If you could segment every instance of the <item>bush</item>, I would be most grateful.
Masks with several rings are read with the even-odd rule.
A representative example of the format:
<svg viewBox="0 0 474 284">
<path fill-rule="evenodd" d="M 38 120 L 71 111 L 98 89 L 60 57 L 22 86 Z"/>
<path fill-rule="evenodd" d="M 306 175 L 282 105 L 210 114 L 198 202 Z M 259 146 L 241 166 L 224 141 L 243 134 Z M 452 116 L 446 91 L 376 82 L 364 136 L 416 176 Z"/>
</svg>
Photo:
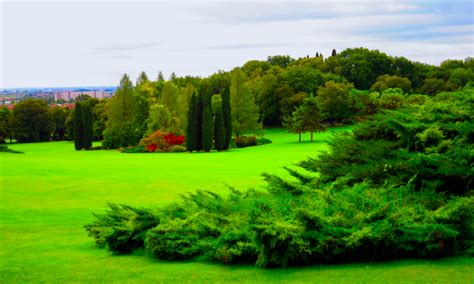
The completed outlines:
<svg viewBox="0 0 474 284">
<path fill-rule="evenodd" d="M 186 147 L 185 147 L 181 145 L 174 145 L 169 148 L 169 152 L 185 152 L 187 151 Z"/>
<path fill-rule="evenodd" d="M 135 208 L 130 206 L 113 204 L 111 203 L 105 214 L 93 214 L 96 218 L 94 222 L 85 226 L 86 231 L 94 238 L 97 245 L 102 246 L 107 246 L 110 251 L 117 253 L 129 253 L 138 248 L 143 247 L 144 243 L 145 233 L 152 228 L 159 224 L 159 218 L 150 209 Z"/>
<path fill-rule="evenodd" d="M 257 141 L 257 145 L 263 145 L 272 143 L 272 141 L 271 140 L 264 137 L 260 137 L 262 138 L 258 138 Z"/>
<path fill-rule="evenodd" d="M 101 150 L 104 148 L 101 146 L 93 146 L 88 149 L 89 150 Z"/>
<path fill-rule="evenodd" d="M 254 136 L 248 136 L 250 137 L 244 136 L 234 137 L 235 144 L 237 148 L 241 148 L 246 147 L 253 146 L 257 145 L 257 138 Z"/>
<path fill-rule="evenodd" d="M 130 147 L 118 149 L 123 153 L 143 153 L 148 152 L 145 148 L 144 146 L 130 146 Z"/>
</svg>

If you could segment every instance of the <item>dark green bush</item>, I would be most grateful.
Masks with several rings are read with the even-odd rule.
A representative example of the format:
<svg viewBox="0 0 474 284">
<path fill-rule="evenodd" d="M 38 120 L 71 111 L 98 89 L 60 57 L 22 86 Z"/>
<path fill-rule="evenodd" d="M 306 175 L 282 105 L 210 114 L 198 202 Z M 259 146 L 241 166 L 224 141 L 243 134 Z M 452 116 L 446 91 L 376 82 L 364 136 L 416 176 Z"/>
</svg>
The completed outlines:
<svg viewBox="0 0 474 284">
<path fill-rule="evenodd" d="M 253 146 L 257 145 L 257 138 L 254 136 L 240 136 L 234 138 L 235 144 L 237 148 L 241 148 L 246 147 Z"/>
<path fill-rule="evenodd" d="M 272 141 L 271 140 L 264 137 L 261 137 L 257 139 L 257 145 L 263 145 L 272 143 Z"/>
<path fill-rule="evenodd" d="M 107 246 L 110 251 L 117 253 L 129 253 L 138 248 L 143 247 L 144 243 L 144 238 L 147 231 L 159 224 L 159 220 L 158 216 L 148 209 L 136 208 L 130 206 L 113 204 L 111 203 L 108 210 L 103 214 L 94 214 L 95 218 L 94 222 L 85 226 L 86 231 L 94 238 L 97 245 L 102 246 Z"/>
</svg>

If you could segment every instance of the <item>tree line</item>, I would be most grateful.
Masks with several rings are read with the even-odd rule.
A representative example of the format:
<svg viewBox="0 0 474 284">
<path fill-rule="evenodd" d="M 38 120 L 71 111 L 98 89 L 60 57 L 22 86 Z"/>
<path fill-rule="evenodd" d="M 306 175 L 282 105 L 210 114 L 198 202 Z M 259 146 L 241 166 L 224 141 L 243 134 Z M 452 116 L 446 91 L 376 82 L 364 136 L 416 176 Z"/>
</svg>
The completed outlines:
<svg viewBox="0 0 474 284">
<path fill-rule="evenodd" d="M 315 57 L 292 58 L 288 56 L 270 56 L 264 61 L 253 60 L 229 71 L 220 71 L 205 78 L 188 76 L 178 77 L 173 73 L 167 81 L 160 72 L 155 80 L 151 80 L 142 72 L 134 85 L 128 76 L 124 75 L 113 98 L 101 101 L 84 97 L 77 100 L 89 101 L 92 112 L 92 131 L 94 140 L 103 140 L 103 145 L 108 148 L 118 148 L 137 144 L 142 138 L 156 130 L 181 134 L 186 134 L 190 125 L 197 149 L 202 149 L 202 129 L 209 137 L 213 135 L 213 144 L 220 143 L 220 119 L 221 113 L 214 105 L 224 102 L 223 98 L 228 96 L 232 112 L 226 114 L 223 108 L 222 118 L 225 123 L 225 137 L 238 136 L 258 133 L 263 126 L 286 126 L 290 132 L 299 133 L 319 131 L 327 124 L 351 122 L 365 116 L 374 114 L 381 109 L 393 109 L 420 99 L 418 94 L 433 95 L 441 92 L 457 90 L 474 80 L 474 61 L 471 57 L 464 60 L 447 60 L 437 66 L 414 62 L 402 57 L 393 57 L 379 51 L 362 48 L 353 48 L 337 53 L 334 49 L 330 57 L 325 58 L 318 52 Z M 0 111 L 0 139 L 14 138 L 20 142 L 74 139 L 74 110 L 55 108 L 48 109 L 46 103 L 35 100 L 26 100 L 17 104 L 12 113 L 5 108 Z M 195 110 L 197 118 L 193 120 L 189 118 L 191 99 L 194 94 L 198 105 Z M 203 124 L 205 112 L 207 124 Z"/>
</svg>

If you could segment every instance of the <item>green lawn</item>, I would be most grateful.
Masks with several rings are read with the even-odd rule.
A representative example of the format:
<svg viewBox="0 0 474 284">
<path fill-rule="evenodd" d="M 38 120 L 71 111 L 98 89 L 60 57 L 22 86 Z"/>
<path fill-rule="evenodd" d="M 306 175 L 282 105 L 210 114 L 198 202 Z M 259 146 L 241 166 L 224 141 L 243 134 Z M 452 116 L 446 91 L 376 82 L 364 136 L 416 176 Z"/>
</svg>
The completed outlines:
<svg viewBox="0 0 474 284">
<path fill-rule="evenodd" d="M 205 262 L 169 262 L 159 261 L 140 252 L 126 256 L 113 256 L 104 249 L 97 248 L 81 226 L 93 219 L 91 213 L 103 210 L 108 201 L 146 206 L 159 206 L 175 200 L 184 192 L 199 189 L 206 189 L 226 194 L 225 183 L 240 189 L 263 185 L 259 173 L 266 172 L 284 174 L 282 167 L 315 155 L 327 147 L 324 141 L 328 139 L 329 133 L 317 134 L 315 143 L 297 143 L 297 136 L 288 134 L 281 130 L 266 130 L 266 137 L 273 140 L 273 144 L 218 153 L 121 154 L 117 151 L 74 151 L 72 142 L 57 142 L 10 145 L 12 149 L 24 151 L 25 154 L 0 153 L 0 283 L 37 282 L 121 282 L 125 281 L 146 282 L 260 282 L 264 281 L 305 283 L 312 282 L 456 282 L 473 283 L 474 260 L 464 257 L 434 261 L 418 260 L 407 260 L 373 264 L 353 264 L 280 269 L 262 269 L 249 265 L 229 266 Z M 340 131 L 348 128 L 337 128 L 332 131 Z"/>
</svg>

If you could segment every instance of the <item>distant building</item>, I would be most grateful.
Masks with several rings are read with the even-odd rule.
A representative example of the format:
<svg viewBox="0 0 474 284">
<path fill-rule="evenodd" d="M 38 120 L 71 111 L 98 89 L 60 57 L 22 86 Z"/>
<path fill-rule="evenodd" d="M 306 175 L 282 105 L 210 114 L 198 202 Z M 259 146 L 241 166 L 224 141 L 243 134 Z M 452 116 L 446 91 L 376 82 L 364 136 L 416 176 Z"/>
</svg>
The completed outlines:
<svg viewBox="0 0 474 284">
<path fill-rule="evenodd" d="M 62 91 L 60 92 L 55 92 L 54 95 L 54 100 L 56 101 L 63 100 L 69 102 L 76 99 L 78 96 L 83 95 L 87 95 L 93 98 L 100 99 L 109 98 L 113 96 L 113 92 L 99 91 Z"/>
</svg>

